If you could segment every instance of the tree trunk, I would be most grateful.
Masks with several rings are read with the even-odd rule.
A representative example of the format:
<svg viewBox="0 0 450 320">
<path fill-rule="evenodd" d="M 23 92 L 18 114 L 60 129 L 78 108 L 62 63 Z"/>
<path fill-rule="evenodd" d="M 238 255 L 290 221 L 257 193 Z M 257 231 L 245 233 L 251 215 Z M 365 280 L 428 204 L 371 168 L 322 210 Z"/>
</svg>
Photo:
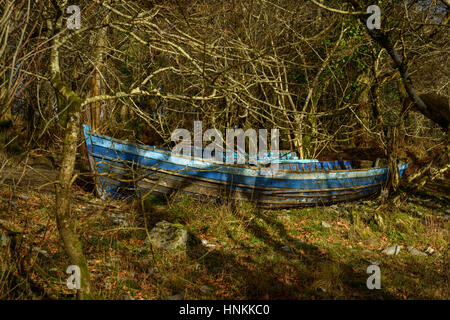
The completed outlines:
<svg viewBox="0 0 450 320">
<path fill-rule="evenodd" d="M 56 186 L 56 221 L 59 232 L 64 244 L 65 251 L 69 257 L 69 261 L 71 265 L 75 265 L 79 267 L 81 272 L 81 287 L 78 293 L 78 298 L 83 299 L 90 298 L 91 292 L 90 280 L 87 263 L 83 254 L 81 242 L 77 236 L 74 222 L 71 216 L 71 189 L 73 178 L 73 173 L 76 157 L 78 141 L 78 134 L 80 130 L 81 98 L 75 97 L 68 102 L 70 105 L 69 110 L 67 127 L 65 133 L 63 153 L 63 158 L 59 175 L 59 182 Z"/>
<path fill-rule="evenodd" d="M 102 72 L 104 64 L 104 56 L 103 51 L 107 44 L 106 40 L 107 38 L 107 28 L 103 28 L 96 33 L 95 40 L 95 44 L 96 48 L 95 53 L 95 66 L 91 80 L 91 97 L 100 96 L 102 93 L 103 82 L 102 79 Z M 100 126 L 101 122 L 102 105 L 102 101 L 96 101 L 90 105 L 90 112 L 89 116 L 90 120 L 90 125 L 93 132 L 96 132 Z M 109 23 L 109 13 L 105 19 L 105 23 Z"/>
<path fill-rule="evenodd" d="M 52 29 L 53 39 L 51 45 L 50 62 L 51 82 L 58 96 L 62 110 L 67 109 L 64 113 L 67 120 L 63 149 L 63 157 L 58 181 L 55 185 L 56 201 L 56 220 L 59 233 L 63 242 L 64 248 L 69 258 L 70 265 L 75 265 L 79 267 L 81 272 L 81 287 L 77 294 L 78 298 L 83 299 L 91 298 L 91 288 L 89 274 L 86 260 L 83 254 L 81 243 L 76 233 L 75 224 L 71 217 L 71 188 L 73 181 L 73 172 L 77 153 L 78 135 L 80 131 L 80 125 L 81 107 L 83 100 L 76 95 L 67 84 L 62 81 L 60 69 L 60 64 L 59 49 L 62 44 L 60 37 L 60 32 L 62 28 L 63 18 L 62 12 L 65 12 L 65 6 L 62 1 L 53 3 L 59 6 L 60 14 L 54 21 L 49 21 L 47 25 Z"/>
<path fill-rule="evenodd" d="M 398 166 L 398 148 L 397 144 L 398 134 L 398 129 L 395 127 L 391 129 L 391 133 L 388 138 L 388 146 L 387 150 L 389 162 L 389 174 L 387 186 L 389 193 L 396 193 L 398 189 L 400 181 Z"/>
</svg>

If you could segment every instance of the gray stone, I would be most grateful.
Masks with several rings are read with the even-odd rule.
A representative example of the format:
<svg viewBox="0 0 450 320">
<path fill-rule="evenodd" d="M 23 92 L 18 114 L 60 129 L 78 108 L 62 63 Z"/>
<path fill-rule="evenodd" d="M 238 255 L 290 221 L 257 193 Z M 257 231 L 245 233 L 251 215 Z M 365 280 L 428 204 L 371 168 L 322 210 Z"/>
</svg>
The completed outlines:
<svg viewBox="0 0 450 320">
<path fill-rule="evenodd" d="M 126 221 L 126 217 L 122 214 L 118 213 L 111 213 L 107 216 L 112 219 L 112 222 L 116 225 L 122 226 L 124 227 L 128 227 L 129 225 L 130 224 Z"/>
<path fill-rule="evenodd" d="M 131 295 L 127 294 L 123 296 L 123 300 L 135 300 Z"/>
<path fill-rule="evenodd" d="M 204 246 L 211 249 L 216 248 L 216 245 L 208 243 L 208 241 L 204 239 L 201 240 L 203 246 Z"/>
<path fill-rule="evenodd" d="M 291 252 L 291 248 L 290 247 L 286 245 L 287 246 L 283 246 L 281 249 L 286 252 Z"/>
<path fill-rule="evenodd" d="M 34 247 L 32 250 L 32 251 L 37 252 L 42 255 L 46 257 L 49 257 L 49 255 L 47 251 L 46 250 L 42 250 L 42 249 L 38 247 Z"/>
<path fill-rule="evenodd" d="M 172 296 L 170 296 L 169 295 L 168 300 L 184 300 L 185 298 L 184 294 L 182 293 L 178 293 L 180 294 L 176 294 Z"/>
<path fill-rule="evenodd" d="M 418 250 L 411 246 L 408 246 L 407 249 L 408 252 L 413 255 L 420 256 L 427 256 L 427 254 Z"/>
<path fill-rule="evenodd" d="M 331 225 L 324 221 L 321 222 L 321 223 L 324 228 L 331 228 Z"/>
<path fill-rule="evenodd" d="M 149 233 L 151 243 L 156 247 L 160 249 L 168 250 L 181 249 L 185 248 L 188 240 L 188 232 L 166 221 L 159 221 L 155 226 Z"/>
<path fill-rule="evenodd" d="M 387 255 L 396 255 L 400 252 L 401 248 L 402 247 L 398 245 L 394 245 L 394 246 L 389 247 L 383 250 L 382 253 L 386 254 Z"/>
</svg>

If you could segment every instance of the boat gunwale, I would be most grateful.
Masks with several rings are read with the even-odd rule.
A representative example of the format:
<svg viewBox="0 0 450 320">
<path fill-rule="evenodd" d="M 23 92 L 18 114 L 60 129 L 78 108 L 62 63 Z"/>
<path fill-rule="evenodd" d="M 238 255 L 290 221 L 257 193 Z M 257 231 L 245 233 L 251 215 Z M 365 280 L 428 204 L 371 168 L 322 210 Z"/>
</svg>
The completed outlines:
<svg viewBox="0 0 450 320">
<path fill-rule="evenodd" d="M 172 157 L 185 159 L 202 163 L 207 162 L 222 167 L 248 169 L 255 171 L 266 168 L 268 167 L 244 165 L 246 164 L 230 164 L 192 156 L 178 155 L 174 155 L 169 151 L 153 146 L 142 145 L 98 134 L 90 132 L 89 136 L 95 136 L 100 139 L 123 145 L 130 145 L 134 146 L 138 149 L 142 149 L 158 153 L 168 154 Z M 320 170 L 308 171 L 277 169 L 278 172 L 302 174 L 323 173 L 344 173 L 369 171 L 384 170 L 389 169 L 386 167 L 376 168 L 370 167 L 372 168 L 358 168 L 334 170 Z M 147 155 L 137 154 L 130 151 L 126 153 L 137 155 L 136 156 L 154 160 L 163 161 L 169 163 L 174 163 L 168 159 L 162 160 L 152 158 Z M 105 148 L 107 147 L 94 143 L 90 143 L 90 145 L 94 145 Z M 399 167 L 402 166 L 406 167 L 407 163 L 399 164 Z M 189 165 L 192 169 L 197 167 Z M 344 179 L 342 178 L 331 178 L 334 179 Z M 114 148 L 110 148 L 110 150 L 115 150 Z M 124 153 L 124 151 L 118 151 Z"/>
<path fill-rule="evenodd" d="M 192 171 L 204 171 L 219 172 L 223 174 L 238 175 L 248 177 L 284 180 L 330 180 L 353 179 L 373 177 L 381 176 L 387 174 L 386 170 L 389 169 L 385 167 L 381 168 L 365 168 L 359 169 L 339 170 L 317 171 L 310 171 L 306 172 L 300 171 L 291 171 L 279 169 L 278 171 L 282 173 L 287 173 L 299 175 L 305 175 L 303 178 L 280 176 L 248 175 L 241 173 L 237 173 L 218 171 L 224 166 L 220 165 L 215 168 L 201 168 L 188 165 L 177 164 L 167 159 L 155 159 L 148 156 L 141 155 L 130 152 L 120 151 L 117 152 L 132 154 L 136 156 L 171 165 L 182 166 L 186 168 L 178 170 L 185 170 L 190 167 Z M 365 172 L 370 173 L 367 175 L 358 175 L 355 177 L 342 176 L 344 177 L 325 177 L 321 178 L 317 177 L 304 177 L 307 175 L 316 174 L 323 174 L 327 175 L 339 173 L 345 173 L 346 175 L 354 173 L 360 173 Z M 111 162 L 127 161 L 131 164 L 130 160 L 126 160 L 114 158 L 114 159 L 109 156 L 91 151 L 92 155 L 99 159 L 104 159 Z M 397 166 L 399 166 L 399 170 L 405 170 L 408 164 L 402 164 Z M 240 167 L 228 166 L 228 168 L 241 169 L 250 169 Z M 250 168 L 254 172 L 258 173 L 256 168 Z M 96 146 L 107 149 L 106 147 L 101 145 L 96 145 Z M 116 150 L 111 148 L 107 150 L 118 151 Z M 143 164 L 139 163 L 138 166 L 144 166 Z M 145 166 L 152 169 L 154 167 Z"/>
<path fill-rule="evenodd" d="M 98 138 L 109 141 L 118 143 L 124 145 L 130 145 L 134 146 L 139 149 L 142 149 L 158 153 L 162 153 L 170 155 L 171 157 L 187 159 L 191 161 L 204 162 L 215 164 L 219 166 L 234 168 L 241 168 L 250 169 L 255 171 L 264 168 L 269 168 L 256 165 L 252 166 L 244 164 L 229 164 L 225 162 L 220 162 L 208 159 L 200 158 L 192 156 L 188 156 L 176 154 L 172 154 L 171 151 L 160 149 L 155 146 L 151 146 L 143 145 L 132 142 L 130 142 L 99 134 L 94 133 L 90 132 L 89 136 L 95 136 Z M 277 169 L 277 171 L 292 173 L 329 173 L 352 172 L 371 171 L 383 169 L 388 169 L 387 167 L 383 167 L 379 168 L 369 167 L 371 168 L 354 168 L 350 169 L 330 170 L 322 170 L 308 171 L 306 172 L 298 170 L 293 170 Z M 135 155 L 140 157 L 151 158 L 145 155 L 135 154 Z M 399 164 L 399 166 L 403 166 L 407 164 L 407 163 L 403 164 Z M 90 145 L 95 145 L 100 146 L 100 145 L 92 143 Z M 166 160 L 166 162 L 170 162 L 170 160 Z M 302 159 L 297 160 L 300 162 Z M 112 148 L 111 150 L 116 150 Z M 127 152 L 133 154 L 132 152 Z M 102 146 L 101 147 L 107 148 Z"/>
</svg>

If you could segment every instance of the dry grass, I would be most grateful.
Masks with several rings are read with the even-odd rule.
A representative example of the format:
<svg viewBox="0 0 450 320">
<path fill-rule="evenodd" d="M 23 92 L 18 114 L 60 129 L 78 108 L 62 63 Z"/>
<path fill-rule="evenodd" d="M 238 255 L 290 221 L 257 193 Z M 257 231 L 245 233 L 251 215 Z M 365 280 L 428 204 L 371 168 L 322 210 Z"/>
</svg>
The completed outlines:
<svg viewBox="0 0 450 320">
<path fill-rule="evenodd" d="M 448 299 L 448 240 L 449 222 L 441 217 L 448 204 L 409 196 L 396 206 L 392 203 L 381 206 L 375 201 L 357 202 L 336 206 L 273 211 L 256 209 L 251 203 L 224 204 L 202 203 L 186 198 L 180 201 L 163 204 L 150 199 L 146 201 L 145 212 L 147 225 L 150 230 L 157 221 L 166 220 L 180 225 L 188 230 L 191 236 L 187 249 L 174 252 L 167 252 L 150 247 L 146 240 L 144 216 L 135 203 L 114 201 L 106 203 L 74 187 L 73 217 L 78 221 L 77 227 L 82 239 L 98 299 L 120 299 L 128 293 L 136 299 L 166 299 L 173 295 L 182 293 L 186 299 Z M 67 261 L 59 239 L 52 213 L 54 202 L 51 194 L 21 191 L 4 186 L 0 188 L 0 219 L 21 232 L 13 252 L 3 246 L 0 254 L 1 276 L 9 281 L 0 281 L 0 299 L 73 298 L 74 294 L 65 287 Z M 368 290 L 366 286 L 366 268 L 375 261 L 379 262 L 382 273 L 382 290 Z M 410 255 L 405 248 L 411 245 L 422 251 L 429 247 L 435 248 L 435 254 L 424 257 Z M 384 256 L 380 250 L 393 244 L 404 246 L 399 256 Z M 332 227 L 324 228 L 321 221 L 326 221 Z M 210 247 L 205 247 L 201 240 L 206 240 Z"/>
</svg>

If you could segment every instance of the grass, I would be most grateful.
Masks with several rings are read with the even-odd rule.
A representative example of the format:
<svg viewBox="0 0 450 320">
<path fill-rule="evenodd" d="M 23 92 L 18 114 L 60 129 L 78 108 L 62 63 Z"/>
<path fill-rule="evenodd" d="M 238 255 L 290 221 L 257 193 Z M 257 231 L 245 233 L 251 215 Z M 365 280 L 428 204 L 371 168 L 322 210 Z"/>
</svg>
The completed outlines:
<svg viewBox="0 0 450 320">
<path fill-rule="evenodd" d="M 442 218 L 447 203 L 432 202 L 432 206 L 418 198 L 408 201 L 406 195 L 398 205 L 391 203 L 382 205 L 376 201 L 354 202 L 335 206 L 272 211 L 255 208 L 251 203 L 216 204 L 184 198 L 180 201 L 164 203 L 154 199 L 147 199 L 144 206 L 146 221 L 138 203 L 121 201 L 105 203 L 76 188 L 73 214 L 78 222 L 77 229 L 82 239 L 97 297 L 101 299 L 121 299 L 126 293 L 137 299 L 166 299 L 173 295 L 182 293 L 186 299 L 449 299 L 448 246 L 449 222 Z M 0 282 L 0 299 L 38 299 L 43 298 L 62 299 L 73 298 L 74 294 L 65 287 L 67 260 L 59 239 L 52 213 L 54 201 L 51 195 L 31 192 L 15 193 L 4 186 L 0 191 L 0 219 L 23 233 L 13 252 L 6 247 L 1 248 L 0 265 L 3 276 L 7 273 L 17 275 Z M 169 252 L 152 248 L 146 241 L 146 224 L 150 230 L 160 220 L 166 220 L 181 226 L 189 231 L 190 239 L 187 249 Z M 382 272 L 381 290 L 367 290 L 367 267 L 375 262 L 379 264 Z M 423 251 L 432 246 L 436 253 L 425 257 L 412 255 L 405 249 L 409 245 Z M 380 251 L 391 245 L 404 246 L 398 256 L 386 256 Z M 205 240 L 215 248 L 204 247 L 200 240 Z M 126 223 L 116 223 L 119 214 Z M 323 220 L 332 226 L 327 228 L 322 225 Z"/>
</svg>

